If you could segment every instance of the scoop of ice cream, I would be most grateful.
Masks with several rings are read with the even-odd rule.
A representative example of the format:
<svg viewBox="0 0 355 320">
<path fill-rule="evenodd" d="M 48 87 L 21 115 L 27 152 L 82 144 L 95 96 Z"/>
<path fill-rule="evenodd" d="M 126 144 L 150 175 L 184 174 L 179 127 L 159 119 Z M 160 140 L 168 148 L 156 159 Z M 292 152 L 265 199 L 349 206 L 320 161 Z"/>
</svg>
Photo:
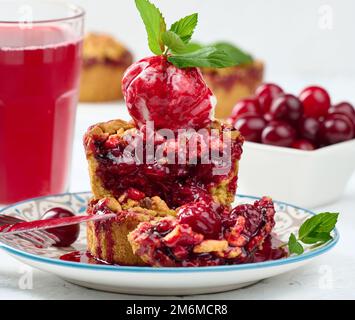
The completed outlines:
<svg viewBox="0 0 355 320">
<path fill-rule="evenodd" d="M 211 91 L 207 86 L 198 68 L 192 68 L 180 69 L 169 62 L 165 56 L 153 56 L 141 60 L 135 63 L 128 68 L 123 78 L 122 84 L 122 88 L 125 98 L 128 111 L 138 127 L 140 127 L 148 121 L 154 121 L 154 125 L 155 129 L 161 129 L 165 128 L 175 130 L 181 128 L 191 128 L 198 129 L 204 127 L 210 123 L 213 114 L 215 99 Z"/>
</svg>

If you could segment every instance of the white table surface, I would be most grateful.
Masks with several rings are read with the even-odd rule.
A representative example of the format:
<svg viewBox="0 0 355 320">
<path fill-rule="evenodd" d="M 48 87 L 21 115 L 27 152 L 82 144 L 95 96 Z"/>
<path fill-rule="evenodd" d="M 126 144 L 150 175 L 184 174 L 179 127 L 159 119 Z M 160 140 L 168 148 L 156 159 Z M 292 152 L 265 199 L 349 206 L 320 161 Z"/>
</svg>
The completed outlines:
<svg viewBox="0 0 355 320">
<path fill-rule="evenodd" d="M 341 200 L 322 208 L 317 208 L 318 212 L 325 211 L 341 212 L 340 220 L 338 226 L 341 237 L 339 244 L 333 250 L 312 263 L 295 271 L 276 277 L 264 280 L 250 287 L 230 292 L 189 297 L 155 297 L 159 299 L 167 299 L 171 298 L 184 299 L 188 298 L 199 299 L 345 299 L 350 298 L 355 299 L 355 252 L 354 248 L 355 238 L 355 176 L 354 174 Z M 19 287 L 21 277 L 24 271 L 28 271 L 28 267 L 18 262 L 0 250 L 0 299 L 143 299 L 147 297 L 100 292 L 80 287 L 69 283 L 53 275 L 37 270 L 33 270 L 33 288 L 24 290 Z M 101 105 L 80 105 L 78 109 L 73 159 L 70 191 L 84 191 L 89 190 L 89 181 L 87 173 L 86 162 L 82 145 L 82 137 L 87 127 L 96 122 L 117 118 L 129 119 L 124 106 L 125 105 L 116 103 Z M 348 88 L 354 88 L 353 84 L 347 83 Z"/>
</svg>

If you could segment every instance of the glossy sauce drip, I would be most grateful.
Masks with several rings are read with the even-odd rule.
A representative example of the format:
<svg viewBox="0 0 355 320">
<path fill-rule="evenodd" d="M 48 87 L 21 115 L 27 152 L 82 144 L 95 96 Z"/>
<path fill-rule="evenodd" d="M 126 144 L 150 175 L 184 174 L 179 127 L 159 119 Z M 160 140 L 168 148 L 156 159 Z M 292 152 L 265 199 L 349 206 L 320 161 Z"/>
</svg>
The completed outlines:
<svg viewBox="0 0 355 320">
<path fill-rule="evenodd" d="M 283 243 L 277 239 L 273 238 L 267 238 L 264 243 L 263 249 L 256 251 L 255 254 L 246 261 L 244 262 L 253 263 L 269 261 L 277 260 L 288 257 L 288 254 L 286 250 L 280 247 Z M 118 265 L 116 264 L 111 264 L 107 262 L 97 259 L 90 254 L 89 252 L 85 251 L 74 251 L 60 256 L 60 260 L 68 261 L 72 262 L 92 264 L 101 265 Z M 221 260 L 221 264 L 223 264 L 222 259 Z M 232 263 L 225 263 L 230 265 Z"/>
</svg>

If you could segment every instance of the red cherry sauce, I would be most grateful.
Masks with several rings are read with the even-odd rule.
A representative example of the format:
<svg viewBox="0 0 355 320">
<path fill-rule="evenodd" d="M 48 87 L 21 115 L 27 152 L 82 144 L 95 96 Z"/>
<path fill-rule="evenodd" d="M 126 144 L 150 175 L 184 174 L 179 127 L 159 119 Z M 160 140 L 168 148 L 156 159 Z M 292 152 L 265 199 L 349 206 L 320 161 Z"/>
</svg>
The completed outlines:
<svg viewBox="0 0 355 320">
<path fill-rule="evenodd" d="M 263 248 L 255 252 L 255 253 L 248 262 L 250 263 L 254 263 L 277 260 L 288 257 L 288 254 L 286 250 L 280 247 L 283 243 L 271 236 L 266 238 L 263 244 Z M 112 265 L 123 266 L 116 264 L 111 264 L 107 262 L 98 259 L 94 257 L 87 251 L 74 251 L 63 255 L 58 259 L 65 261 L 80 263 L 92 264 L 99 265 Z M 199 260 L 201 264 L 204 261 L 207 266 L 207 259 L 210 257 L 207 255 L 201 255 Z M 217 266 L 222 264 L 222 260 L 218 262 Z"/>
<path fill-rule="evenodd" d="M 283 244 L 275 238 L 271 233 L 274 223 L 274 210 L 272 201 L 268 198 L 264 198 L 252 204 L 240 205 L 232 210 L 210 203 L 215 213 L 214 219 L 220 219 L 220 235 L 213 234 L 213 238 L 234 241 L 231 237 L 231 229 L 239 218 L 244 220 L 243 229 L 240 233 L 245 240 L 244 244 L 239 244 L 242 253 L 236 258 L 225 258 L 211 252 L 198 254 L 191 249 L 205 239 L 211 238 L 210 228 L 206 228 L 206 224 L 211 223 L 210 219 L 204 219 L 204 226 L 196 232 L 196 224 L 193 220 L 195 216 L 189 216 L 186 220 L 186 213 L 193 213 L 197 205 L 206 206 L 206 203 L 192 203 L 188 212 L 186 212 L 188 205 L 179 213 L 177 219 L 166 218 L 154 225 L 149 222 L 142 223 L 134 232 L 134 239 L 140 246 L 140 251 L 151 258 L 149 265 L 168 267 L 192 267 L 226 265 L 257 262 L 280 259 L 287 256 L 287 251 L 279 247 Z M 96 237 L 105 235 L 105 248 L 108 254 L 104 262 L 101 254 L 102 250 L 99 244 L 95 258 L 90 253 L 82 252 L 76 252 L 63 255 L 60 259 L 75 262 L 99 264 L 113 264 L 113 257 L 112 220 L 108 222 L 98 221 L 94 223 Z M 113 212 L 107 206 L 105 200 L 93 200 L 89 205 L 88 214 L 105 214 Z M 128 212 L 118 213 L 114 221 L 118 223 L 127 217 Z M 162 241 L 163 238 L 176 228 L 174 235 L 167 240 Z M 179 214 L 183 214 L 182 220 Z"/>
<path fill-rule="evenodd" d="M 98 163 L 96 174 L 101 179 L 103 186 L 117 198 L 130 188 L 134 188 L 138 192 L 143 192 L 148 197 L 158 196 L 167 202 L 169 208 L 175 208 L 189 202 L 207 198 L 211 199 L 211 189 L 225 179 L 230 179 L 227 187 L 230 192 L 236 193 L 236 179 L 235 174 L 237 162 L 241 157 L 243 140 L 242 135 L 231 141 L 231 156 L 227 163 L 222 164 L 229 169 L 221 174 L 215 174 L 215 169 L 220 168 L 221 163 L 212 159 L 209 164 L 203 163 L 202 159 L 204 152 L 208 152 L 214 147 L 215 137 L 209 136 L 206 146 L 200 142 L 204 139 L 197 133 L 198 149 L 191 155 L 189 148 L 189 142 L 186 143 L 187 162 L 182 165 L 178 158 L 182 153 L 179 148 L 177 136 L 167 139 L 163 137 L 154 143 L 154 155 L 157 155 L 157 149 L 163 146 L 165 150 L 174 150 L 176 158 L 175 164 L 169 163 L 163 163 L 156 157 L 150 164 L 147 160 L 146 153 L 146 142 L 142 140 L 143 150 L 143 160 L 139 163 L 120 161 L 128 144 L 123 138 L 119 138 L 114 142 L 109 138 L 98 137 L 93 139 L 85 139 L 87 152 L 92 152 Z M 218 138 L 222 141 L 224 133 L 235 130 L 228 125 L 223 125 Z M 130 155 L 134 156 L 134 149 Z"/>
<path fill-rule="evenodd" d="M 164 267 L 189 267 L 206 266 L 229 265 L 279 259 L 286 256 L 286 251 L 276 248 L 270 242 L 272 229 L 275 223 L 274 218 L 275 211 L 271 199 L 265 197 L 253 204 L 239 205 L 231 211 L 227 209 L 222 211 L 217 208 L 211 225 L 211 217 L 202 219 L 198 217 L 200 210 L 196 210 L 196 206 L 206 204 L 194 203 L 183 207 L 177 213 L 177 220 L 169 218 L 160 220 L 156 225 L 149 222 L 140 224 L 131 234 L 132 239 L 138 247 L 136 254 L 145 257 L 145 261 L 150 265 Z M 212 238 L 219 240 L 228 240 L 229 248 L 224 252 L 195 253 L 192 248 L 204 241 Z M 219 232 L 218 236 L 215 221 L 216 217 L 220 218 Z M 232 252 L 240 252 L 235 255 L 228 255 Z"/>
</svg>

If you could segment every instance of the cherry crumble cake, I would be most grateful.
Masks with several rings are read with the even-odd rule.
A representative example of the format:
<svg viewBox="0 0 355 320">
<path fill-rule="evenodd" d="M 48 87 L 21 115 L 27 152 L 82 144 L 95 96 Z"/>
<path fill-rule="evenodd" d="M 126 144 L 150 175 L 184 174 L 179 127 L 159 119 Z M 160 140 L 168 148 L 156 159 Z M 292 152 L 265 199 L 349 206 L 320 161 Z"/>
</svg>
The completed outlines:
<svg viewBox="0 0 355 320">
<path fill-rule="evenodd" d="M 226 60 L 196 65 L 197 60 L 191 65 L 191 58 L 184 61 L 181 55 L 176 56 L 161 44 L 162 54 L 140 60 L 127 69 L 122 80 L 122 91 L 132 121 L 114 120 L 91 126 L 83 138 L 88 163 L 93 196 L 88 207 L 88 215 L 102 215 L 115 212 L 116 217 L 109 220 L 89 222 L 87 226 L 88 250 L 91 256 L 99 261 L 112 264 L 163 267 L 191 267 L 225 265 L 260 261 L 264 259 L 278 259 L 271 249 L 270 235 L 275 224 L 274 218 L 275 211 L 272 199 L 265 197 L 251 204 L 243 204 L 232 208 L 236 193 L 238 172 L 244 139 L 237 129 L 214 118 L 215 97 L 197 67 L 216 65 L 218 67 L 231 66 L 231 60 L 215 48 L 206 48 Z"/>
</svg>

